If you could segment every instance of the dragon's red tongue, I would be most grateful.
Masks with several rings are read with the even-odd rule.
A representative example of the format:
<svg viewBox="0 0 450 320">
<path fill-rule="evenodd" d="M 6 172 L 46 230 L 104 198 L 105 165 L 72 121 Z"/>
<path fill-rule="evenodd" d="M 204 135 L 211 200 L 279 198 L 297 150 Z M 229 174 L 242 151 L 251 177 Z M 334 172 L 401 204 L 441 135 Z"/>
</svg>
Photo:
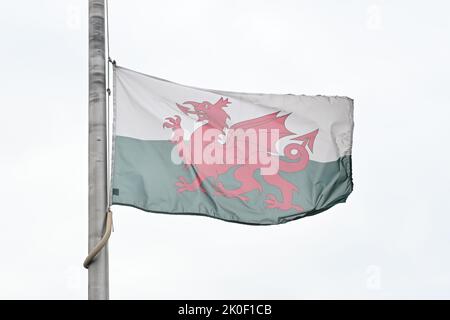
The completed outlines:
<svg viewBox="0 0 450 320">
<path fill-rule="evenodd" d="M 189 107 L 184 106 L 177 103 L 176 106 L 177 104 L 177 106 L 181 111 L 182 112 L 186 115 L 188 115 L 188 113 L 192 113 L 189 108 Z"/>
<path fill-rule="evenodd" d="M 183 105 L 181 105 L 177 103 L 177 107 L 186 115 L 191 114 L 198 115 L 199 117 L 204 112 L 196 110 L 191 110 L 193 109 Z"/>
</svg>

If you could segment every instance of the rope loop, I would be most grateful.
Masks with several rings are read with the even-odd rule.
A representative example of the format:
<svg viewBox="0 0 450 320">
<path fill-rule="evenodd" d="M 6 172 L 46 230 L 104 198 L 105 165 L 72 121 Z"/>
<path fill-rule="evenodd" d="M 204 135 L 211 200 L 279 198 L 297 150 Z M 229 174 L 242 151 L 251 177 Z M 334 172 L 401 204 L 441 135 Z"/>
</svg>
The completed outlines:
<svg viewBox="0 0 450 320">
<path fill-rule="evenodd" d="M 106 226 L 104 234 L 100 241 L 97 244 L 91 251 L 86 258 L 83 264 L 83 266 L 88 270 L 89 266 L 102 249 L 104 248 L 107 243 L 109 239 L 111 234 L 113 221 L 112 216 L 112 212 L 109 207 L 106 216 Z"/>
</svg>

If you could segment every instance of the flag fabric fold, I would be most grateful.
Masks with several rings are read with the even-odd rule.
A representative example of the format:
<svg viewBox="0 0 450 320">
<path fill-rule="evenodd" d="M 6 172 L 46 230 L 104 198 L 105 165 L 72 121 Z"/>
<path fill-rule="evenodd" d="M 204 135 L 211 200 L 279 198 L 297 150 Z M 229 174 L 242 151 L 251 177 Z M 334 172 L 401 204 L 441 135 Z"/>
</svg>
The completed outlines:
<svg viewBox="0 0 450 320">
<path fill-rule="evenodd" d="M 197 88 L 185 86 L 116 66 L 114 70 L 114 120 L 113 131 L 112 204 L 131 206 L 151 212 L 186 215 L 203 215 L 233 222 L 261 225 L 278 224 L 318 213 L 346 200 L 353 188 L 351 161 L 353 126 L 353 100 L 347 97 L 241 93 Z"/>
</svg>

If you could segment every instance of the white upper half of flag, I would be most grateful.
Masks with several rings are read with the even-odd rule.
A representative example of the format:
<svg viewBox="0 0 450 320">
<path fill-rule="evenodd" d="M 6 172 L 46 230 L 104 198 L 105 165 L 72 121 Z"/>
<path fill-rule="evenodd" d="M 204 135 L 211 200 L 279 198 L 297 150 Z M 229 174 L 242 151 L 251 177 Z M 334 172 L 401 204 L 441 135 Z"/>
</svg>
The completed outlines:
<svg viewBox="0 0 450 320">
<path fill-rule="evenodd" d="M 115 67 L 115 124 L 114 135 L 128 137 L 143 140 L 171 140 L 172 131 L 162 127 L 166 117 L 180 116 L 182 126 L 185 131 L 185 140 L 200 124 L 195 115 L 184 115 L 176 105 L 189 101 L 195 101 L 199 102 L 208 101 L 215 104 L 220 98 L 228 99 L 231 103 L 225 110 L 231 118 L 226 123 L 230 126 L 239 122 L 263 116 L 280 110 L 280 115 L 290 113 L 285 123 L 288 130 L 296 134 L 293 138 L 309 133 L 314 130 L 319 129 L 314 145 L 314 150 L 309 159 L 320 162 L 329 162 L 351 153 L 353 125 L 353 100 L 347 97 L 331 96 L 314 96 L 283 94 L 258 94 L 231 92 L 198 88 L 182 85 L 140 73 L 120 67 Z M 282 149 L 292 137 L 286 137 L 280 141 L 278 148 Z"/>
</svg>

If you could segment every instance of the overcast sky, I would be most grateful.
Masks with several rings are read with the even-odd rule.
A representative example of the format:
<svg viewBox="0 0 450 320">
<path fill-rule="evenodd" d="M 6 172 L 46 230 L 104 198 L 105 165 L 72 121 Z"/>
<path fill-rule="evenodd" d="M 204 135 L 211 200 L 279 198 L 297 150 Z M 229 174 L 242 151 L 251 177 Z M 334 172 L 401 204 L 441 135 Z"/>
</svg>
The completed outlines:
<svg viewBox="0 0 450 320">
<path fill-rule="evenodd" d="M 159 215 L 123 207 L 113 207 L 115 229 L 110 242 L 110 295 L 112 299 L 204 298 L 450 298 L 450 190 L 449 109 L 450 4 L 446 1 L 232 1 L 228 0 L 152 1 L 110 0 L 111 55 L 120 65 L 187 85 L 233 91 L 335 95 L 349 96 L 355 100 L 355 124 L 353 154 L 354 191 L 347 202 L 318 215 L 278 226 L 258 227 L 228 223 L 205 217 Z M 87 299 L 87 271 L 81 266 L 87 252 L 87 158 L 88 72 L 87 0 L 0 1 L 1 63 L 1 176 L 0 191 L 2 223 L 0 234 L 0 298 L 51 299 Z"/>
</svg>

